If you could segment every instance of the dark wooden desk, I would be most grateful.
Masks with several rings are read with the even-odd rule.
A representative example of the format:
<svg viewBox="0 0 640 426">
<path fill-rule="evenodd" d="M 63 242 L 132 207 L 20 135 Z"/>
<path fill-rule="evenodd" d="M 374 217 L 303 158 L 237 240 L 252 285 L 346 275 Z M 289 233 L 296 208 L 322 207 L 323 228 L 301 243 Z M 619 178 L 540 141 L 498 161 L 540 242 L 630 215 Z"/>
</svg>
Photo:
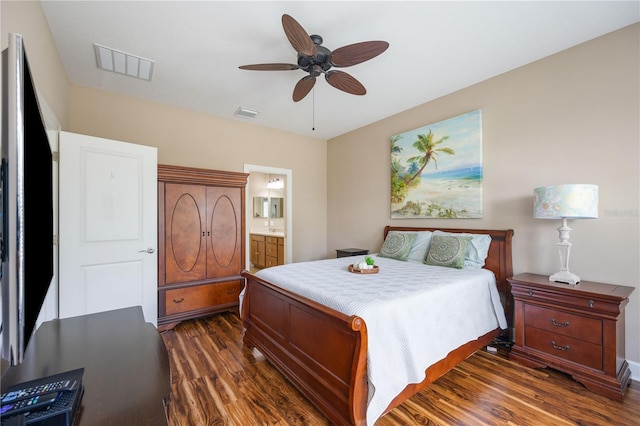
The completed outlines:
<svg viewBox="0 0 640 426">
<path fill-rule="evenodd" d="M 42 324 L 29 344 L 22 364 L 7 371 L 2 381 L 2 391 L 14 384 L 84 367 L 83 383 L 85 388 L 77 423 L 82 426 L 91 425 L 168 425 L 166 406 L 170 398 L 170 369 L 168 355 L 161 337 L 153 325 L 145 322 L 140 306 L 46 322 Z"/>
</svg>

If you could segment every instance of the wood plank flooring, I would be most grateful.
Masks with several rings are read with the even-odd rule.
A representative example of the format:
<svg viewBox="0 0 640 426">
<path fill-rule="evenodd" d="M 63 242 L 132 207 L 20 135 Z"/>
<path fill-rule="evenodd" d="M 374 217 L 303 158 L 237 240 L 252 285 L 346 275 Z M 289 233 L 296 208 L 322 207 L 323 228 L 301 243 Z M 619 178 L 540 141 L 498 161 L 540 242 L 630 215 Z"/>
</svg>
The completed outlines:
<svg viewBox="0 0 640 426">
<path fill-rule="evenodd" d="M 581 425 L 625 425 L 640 425 L 640 385 L 633 381 L 622 404 L 594 394 L 568 376 L 550 369 L 530 369 L 511 362 L 504 356 L 479 351 L 430 386 L 378 420 L 374 426 L 449 425 Z M 321 426 L 330 424 L 274 367 L 259 354 L 243 346 L 241 321 L 235 313 L 224 313 L 208 318 L 184 322 L 162 335 L 170 357 L 172 376 L 172 399 L 169 418 L 170 426 L 224 425 L 228 426 L 295 425 Z"/>
</svg>

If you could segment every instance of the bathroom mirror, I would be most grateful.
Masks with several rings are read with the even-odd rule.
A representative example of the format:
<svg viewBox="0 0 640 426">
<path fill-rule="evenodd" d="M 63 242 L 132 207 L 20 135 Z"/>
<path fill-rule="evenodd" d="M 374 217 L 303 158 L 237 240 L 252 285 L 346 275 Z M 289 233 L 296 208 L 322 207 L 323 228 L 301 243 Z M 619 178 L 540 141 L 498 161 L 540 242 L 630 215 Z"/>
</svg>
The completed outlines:
<svg viewBox="0 0 640 426">
<path fill-rule="evenodd" d="M 283 218 L 283 198 L 279 197 L 253 197 L 253 211 L 254 217 L 259 218 Z"/>
</svg>

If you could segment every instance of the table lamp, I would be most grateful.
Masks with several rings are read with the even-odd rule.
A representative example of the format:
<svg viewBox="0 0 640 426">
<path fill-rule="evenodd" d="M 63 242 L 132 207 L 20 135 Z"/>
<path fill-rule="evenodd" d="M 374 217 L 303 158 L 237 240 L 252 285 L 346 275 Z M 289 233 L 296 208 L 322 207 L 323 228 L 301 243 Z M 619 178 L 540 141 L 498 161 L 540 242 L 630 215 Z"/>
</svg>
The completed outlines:
<svg viewBox="0 0 640 426">
<path fill-rule="evenodd" d="M 550 281 L 567 283 L 575 286 L 580 281 L 580 277 L 569 270 L 569 261 L 571 244 L 569 240 L 570 229 L 567 223 L 567 219 L 598 218 L 598 186 L 589 184 L 564 184 L 534 188 L 534 218 L 543 219 L 562 219 L 562 225 L 558 227 L 559 241 L 557 245 L 559 251 L 561 270 L 549 277 Z"/>
</svg>

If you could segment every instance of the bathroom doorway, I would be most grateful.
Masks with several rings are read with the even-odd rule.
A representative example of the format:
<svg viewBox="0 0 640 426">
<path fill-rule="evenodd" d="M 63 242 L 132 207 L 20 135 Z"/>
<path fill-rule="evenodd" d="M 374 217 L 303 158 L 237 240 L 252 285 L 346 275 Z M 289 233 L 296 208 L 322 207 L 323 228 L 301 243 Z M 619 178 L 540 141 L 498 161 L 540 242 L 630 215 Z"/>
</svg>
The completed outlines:
<svg viewBox="0 0 640 426">
<path fill-rule="evenodd" d="M 248 270 L 251 266 L 251 245 L 250 236 L 252 232 L 252 226 L 280 235 L 280 231 L 284 236 L 285 250 L 284 263 L 292 263 L 292 257 L 293 238 L 292 231 L 292 171 L 288 169 L 257 165 L 244 164 L 244 172 L 249 174 L 245 203 L 246 209 L 246 255 L 245 263 Z M 279 212 L 279 217 L 273 218 L 267 213 L 263 218 L 261 212 L 254 207 L 255 196 L 263 196 L 267 184 L 276 181 L 284 187 L 271 190 L 266 194 L 275 194 L 277 198 L 281 198 L 276 204 L 267 208 L 268 212 L 274 210 Z"/>
</svg>

